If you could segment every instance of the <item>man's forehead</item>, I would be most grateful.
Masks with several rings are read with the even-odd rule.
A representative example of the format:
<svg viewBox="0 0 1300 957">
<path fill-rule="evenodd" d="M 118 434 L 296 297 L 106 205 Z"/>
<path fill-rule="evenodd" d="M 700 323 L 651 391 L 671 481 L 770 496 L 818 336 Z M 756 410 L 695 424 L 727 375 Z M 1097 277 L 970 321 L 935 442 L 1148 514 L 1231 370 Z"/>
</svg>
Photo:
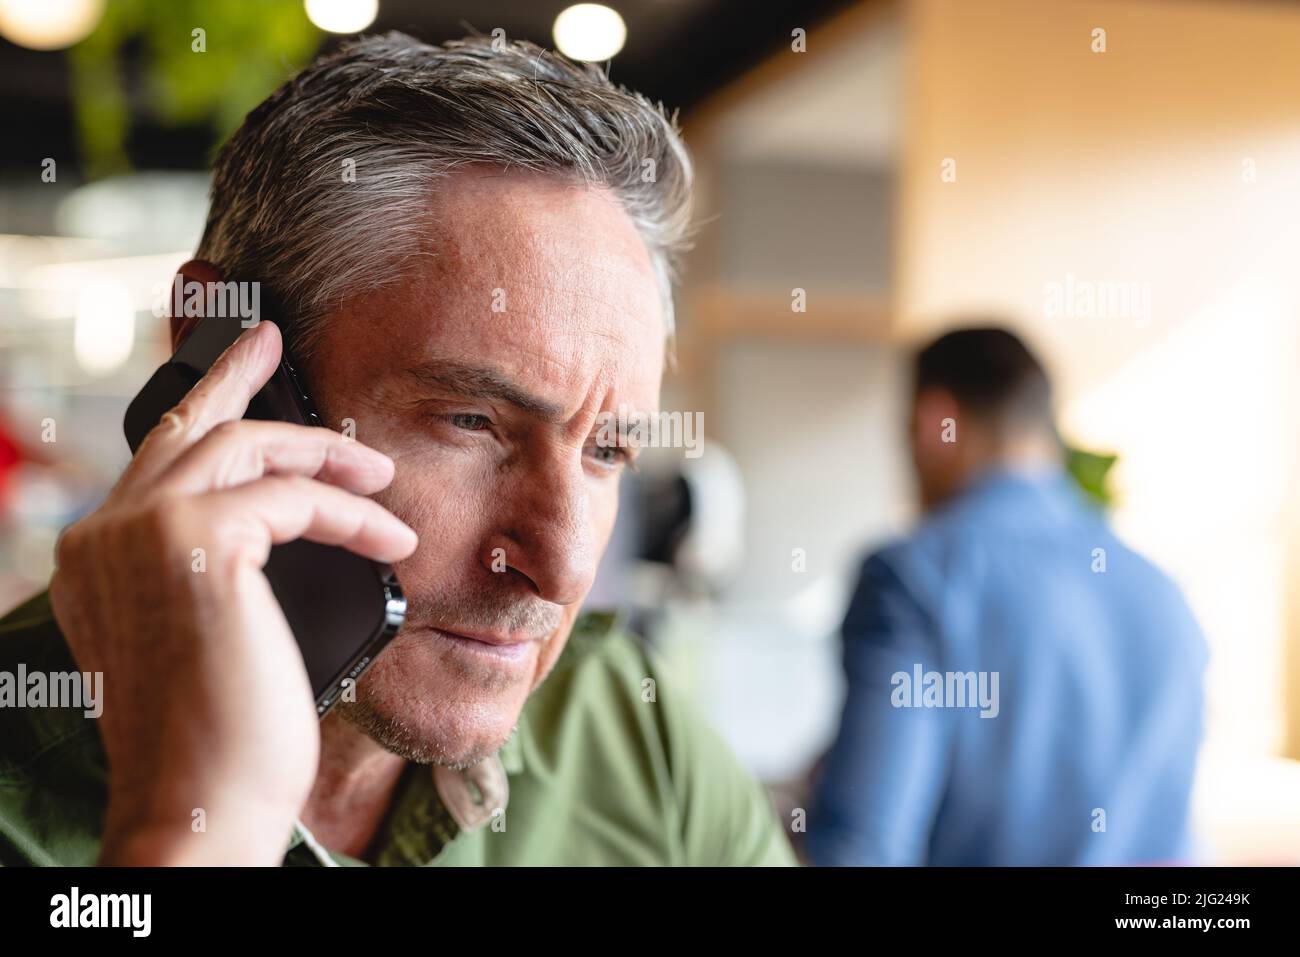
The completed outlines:
<svg viewBox="0 0 1300 957">
<path fill-rule="evenodd" d="M 504 374 L 562 381 L 568 376 L 589 377 L 598 365 L 612 378 L 643 391 L 650 382 L 656 396 L 663 363 L 664 321 L 658 286 L 645 247 L 627 215 L 604 194 L 543 178 L 506 175 L 494 193 L 474 179 L 473 200 L 445 197 L 429 253 L 414 266 L 404 287 L 391 297 L 386 322 L 400 341 L 400 352 L 417 360 L 483 357 Z M 443 191 L 455 192 L 453 181 Z"/>
<path fill-rule="evenodd" d="M 525 267 L 541 263 L 552 266 L 559 260 L 578 258 L 599 261 L 609 273 L 642 274 L 653 280 L 653 269 L 643 239 L 617 196 L 609 189 L 555 176 L 530 172 L 509 172 L 493 168 L 464 168 L 442 178 L 428 200 L 432 254 L 449 272 L 468 268 Z"/>
<path fill-rule="evenodd" d="M 506 375 L 556 381 L 557 386 L 573 376 L 588 377 L 598 367 L 617 380 L 660 380 L 664 356 L 663 321 L 654 309 L 655 299 L 649 305 L 595 280 L 591 271 L 567 280 L 556 276 L 492 287 L 440 286 L 432 276 L 420 283 L 416 294 L 403 299 L 385 318 L 394 331 L 400 355 L 419 363 L 442 360 L 468 362 L 477 361 Z"/>
</svg>

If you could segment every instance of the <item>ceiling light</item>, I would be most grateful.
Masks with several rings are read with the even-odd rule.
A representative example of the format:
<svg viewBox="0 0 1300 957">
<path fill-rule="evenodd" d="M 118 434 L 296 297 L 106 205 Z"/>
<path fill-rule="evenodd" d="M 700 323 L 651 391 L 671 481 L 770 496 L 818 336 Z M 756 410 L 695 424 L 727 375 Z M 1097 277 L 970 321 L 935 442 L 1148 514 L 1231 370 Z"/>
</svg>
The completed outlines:
<svg viewBox="0 0 1300 957">
<path fill-rule="evenodd" d="M 558 15 L 553 26 L 553 35 L 557 49 L 572 60 L 598 62 L 610 59 L 623 48 L 627 34 L 626 25 L 618 12 L 602 4 L 582 3 L 567 8 Z"/>
<path fill-rule="evenodd" d="M 374 22 L 378 12 L 378 0 L 305 0 L 305 8 L 309 19 L 318 27 L 331 33 L 342 34 L 358 33 Z"/>
<path fill-rule="evenodd" d="M 37 50 L 55 50 L 71 46 L 88 36 L 99 22 L 104 10 L 104 0 L 0 0 L 0 34 L 15 44 Z"/>
</svg>

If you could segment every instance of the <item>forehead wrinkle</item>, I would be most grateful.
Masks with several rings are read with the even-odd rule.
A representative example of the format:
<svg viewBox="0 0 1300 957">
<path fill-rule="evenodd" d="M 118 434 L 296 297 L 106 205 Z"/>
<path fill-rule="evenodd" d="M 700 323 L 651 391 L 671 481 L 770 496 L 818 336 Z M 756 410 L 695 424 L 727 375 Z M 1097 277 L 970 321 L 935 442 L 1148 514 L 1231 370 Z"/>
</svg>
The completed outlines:
<svg viewBox="0 0 1300 957">
<path fill-rule="evenodd" d="M 618 389 L 615 372 L 605 363 L 600 363 L 593 371 L 589 380 L 585 385 L 579 385 L 582 397 L 573 413 L 565 418 L 562 414 L 558 421 L 565 426 L 581 426 L 584 411 L 590 410 L 589 415 L 593 419 L 606 400 L 607 396 Z M 560 358 L 538 349 L 521 347 L 520 354 L 556 368 L 562 378 L 576 378 L 577 374 L 569 376 L 570 366 Z"/>
<path fill-rule="evenodd" d="M 503 401 L 545 422 L 563 427 L 581 423 L 583 412 L 590 409 L 592 418 L 616 388 L 608 369 L 600 369 L 593 380 L 582 389 L 583 399 L 571 415 L 566 414 L 564 406 L 533 394 L 517 384 L 509 375 L 493 368 L 468 364 L 453 360 L 431 359 L 406 369 L 407 377 L 422 385 L 444 389 L 462 396 Z M 538 356 L 554 363 L 552 357 Z"/>
<path fill-rule="evenodd" d="M 566 419 L 562 406 L 531 393 L 517 384 L 507 375 L 493 368 L 444 359 L 432 359 L 406 369 L 409 376 L 422 385 L 439 387 L 467 397 L 501 400 L 546 421 L 562 422 Z"/>
</svg>

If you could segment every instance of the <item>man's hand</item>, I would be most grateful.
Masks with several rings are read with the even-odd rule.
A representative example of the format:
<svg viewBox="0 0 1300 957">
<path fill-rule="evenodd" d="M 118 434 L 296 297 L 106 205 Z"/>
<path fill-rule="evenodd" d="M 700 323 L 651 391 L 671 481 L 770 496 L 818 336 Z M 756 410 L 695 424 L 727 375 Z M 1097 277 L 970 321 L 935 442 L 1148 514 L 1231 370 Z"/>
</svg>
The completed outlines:
<svg viewBox="0 0 1300 957">
<path fill-rule="evenodd" d="M 248 403 L 276 369 L 281 349 L 279 328 L 263 321 L 245 332 L 148 436 L 103 506 L 64 531 L 49 592 L 54 613 L 81 670 L 103 672 L 105 702 L 100 728 L 110 766 L 109 799 L 100 860 L 104 864 L 211 863 L 278 864 L 292 824 L 311 791 L 319 756 L 319 727 L 310 684 L 294 638 L 262 571 L 272 546 L 300 538 L 341 546 L 376 561 L 395 562 L 413 553 L 415 532 L 367 496 L 389 485 L 395 468 L 389 457 L 327 429 L 241 419 Z M 201 810 L 206 830 L 192 828 Z"/>
</svg>

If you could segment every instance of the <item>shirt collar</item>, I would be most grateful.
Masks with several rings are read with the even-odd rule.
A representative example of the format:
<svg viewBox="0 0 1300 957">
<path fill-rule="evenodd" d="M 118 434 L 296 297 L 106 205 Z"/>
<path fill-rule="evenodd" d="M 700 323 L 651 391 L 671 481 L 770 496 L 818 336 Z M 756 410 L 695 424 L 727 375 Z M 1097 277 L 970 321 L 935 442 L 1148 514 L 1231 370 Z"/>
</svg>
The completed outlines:
<svg viewBox="0 0 1300 957">
<path fill-rule="evenodd" d="M 517 727 L 497 753 L 507 774 L 512 775 L 521 773 L 524 769 L 524 758 L 522 742 L 524 715 L 521 713 Z"/>
<path fill-rule="evenodd" d="M 391 824 L 392 838 L 402 845 L 410 846 L 436 838 L 439 847 L 428 846 L 429 856 L 435 857 L 460 832 L 454 820 L 442 808 L 433 779 L 433 766 L 423 766 L 412 772 L 421 779 L 412 782 L 416 787 L 410 794 L 404 787 L 397 797 L 398 804 Z M 524 770 L 524 717 L 521 713 L 518 725 L 496 754 L 508 776 L 515 776 Z M 286 856 L 302 844 L 322 866 L 338 866 L 338 862 L 317 840 L 301 819 L 295 819 L 285 852 Z M 429 834 L 430 830 L 441 833 Z"/>
</svg>

